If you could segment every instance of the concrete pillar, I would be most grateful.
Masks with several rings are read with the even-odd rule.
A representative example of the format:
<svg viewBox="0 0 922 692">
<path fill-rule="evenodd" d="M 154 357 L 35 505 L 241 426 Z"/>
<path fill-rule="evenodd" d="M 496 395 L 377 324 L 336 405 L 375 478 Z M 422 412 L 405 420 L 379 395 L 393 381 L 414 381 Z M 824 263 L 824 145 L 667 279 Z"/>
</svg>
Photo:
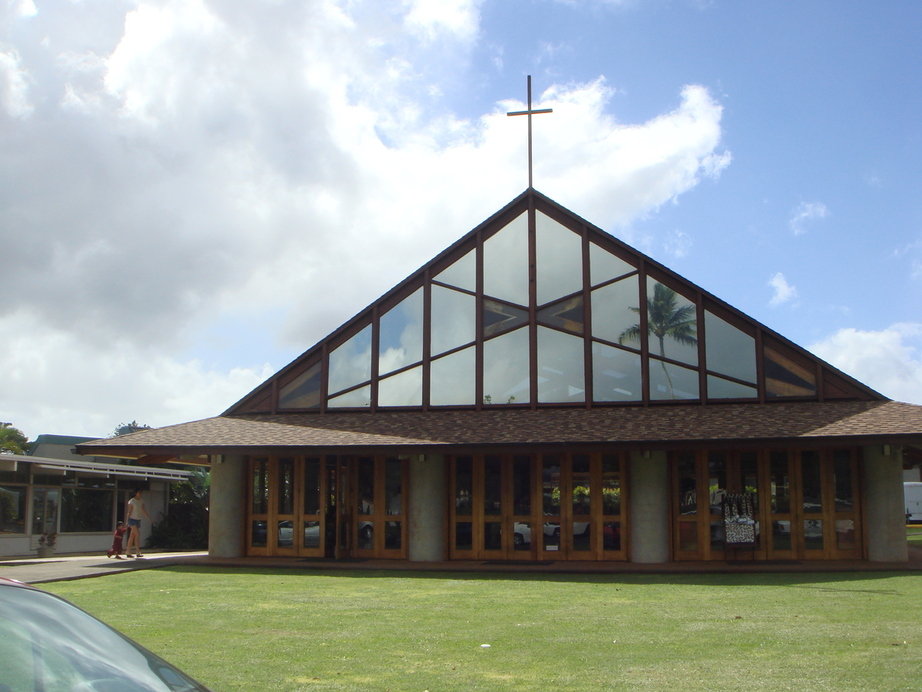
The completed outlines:
<svg viewBox="0 0 922 692">
<path fill-rule="evenodd" d="M 209 517 L 209 555 L 213 557 L 232 558 L 245 556 L 245 548 L 246 478 L 246 458 L 241 455 L 218 455 L 212 457 Z"/>
<path fill-rule="evenodd" d="M 428 455 L 412 455 L 409 466 L 408 551 L 409 560 L 422 562 L 446 560 L 448 555 L 447 534 L 447 509 L 448 465 L 443 455 L 432 454 Z"/>
<path fill-rule="evenodd" d="M 669 506 L 669 491 L 667 455 L 665 451 L 652 451 L 647 453 L 631 452 L 629 465 L 630 501 L 629 529 L 630 533 L 630 561 L 638 563 L 668 563 L 670 556 Z"/>
<path fill-rule="evenodd" d="M 902 474 L 902 449 L 888 445 L 871 445 L 863 448 L 862 474 L 863 482 L 864 518 L 868 547 L 868 560 L 878 562 L 902 562 L 908 560 L 908 553 L 905 526 L 905 513 Z"/>
</svg>

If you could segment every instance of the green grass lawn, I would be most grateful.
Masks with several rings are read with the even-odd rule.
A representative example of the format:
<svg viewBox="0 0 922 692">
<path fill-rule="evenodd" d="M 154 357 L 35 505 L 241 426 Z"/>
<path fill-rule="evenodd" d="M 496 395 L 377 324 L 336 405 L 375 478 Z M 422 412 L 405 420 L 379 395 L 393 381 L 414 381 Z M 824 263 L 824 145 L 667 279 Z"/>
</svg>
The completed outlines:
<svg viewBox="0 0 922 692">
<path fill-rule="evenodd" d="M 922 547 L 922 524 L 916 524 L 912 525 L 907 525 L 907 541 L 910 546 Z"/>
<path fill-rule="evenodd" d="M 922 684 L 922 575 L 909 573 L 712 575 L 532 575 L 423 573 L 380 571 L 304 572 L 296 570 L 184 568 L 175 567 L 45 585 L 127 633 L 216 690 L 523 690 L 669 689 L 696 690 L 918 690 Z"/>
</svg>

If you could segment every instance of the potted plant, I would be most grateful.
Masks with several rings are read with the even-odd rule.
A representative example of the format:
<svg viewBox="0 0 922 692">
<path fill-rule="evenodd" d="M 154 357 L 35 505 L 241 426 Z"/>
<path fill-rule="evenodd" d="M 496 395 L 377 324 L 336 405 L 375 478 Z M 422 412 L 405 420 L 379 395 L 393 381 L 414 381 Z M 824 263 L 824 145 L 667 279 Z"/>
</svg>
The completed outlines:
<svg viewBox="0 0 922 692">
<path fill-rule="evenodd" d="M 38 553 L 39 557 L 47 557 L 54 553 L 54 549 L 56 542 L 57 534 L 52 532 L 50 533 L 44 533 L 39 537 Z"/>
</svg>

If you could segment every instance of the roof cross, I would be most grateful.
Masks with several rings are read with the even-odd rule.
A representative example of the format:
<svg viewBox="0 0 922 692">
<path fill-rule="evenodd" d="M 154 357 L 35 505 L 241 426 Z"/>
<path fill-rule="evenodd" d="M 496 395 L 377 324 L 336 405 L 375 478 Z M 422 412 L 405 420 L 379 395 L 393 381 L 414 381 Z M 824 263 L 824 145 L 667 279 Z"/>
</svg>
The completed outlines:
<svg viewBox="0 0 922 692">
<path fill-rule="evenodd" d="M 545 109 L 532 109 L 531 75 L 527 75 L 527 110 L 523 111 L 507 112 L 507 116 L 527 115 L 528 126 L 527 131 L 528 185 L 529 189 L 533 187 L 532 158 L 532 115 L 537 114 L 551 113 L 553 110 L 549 108 Z"/>
</svg>

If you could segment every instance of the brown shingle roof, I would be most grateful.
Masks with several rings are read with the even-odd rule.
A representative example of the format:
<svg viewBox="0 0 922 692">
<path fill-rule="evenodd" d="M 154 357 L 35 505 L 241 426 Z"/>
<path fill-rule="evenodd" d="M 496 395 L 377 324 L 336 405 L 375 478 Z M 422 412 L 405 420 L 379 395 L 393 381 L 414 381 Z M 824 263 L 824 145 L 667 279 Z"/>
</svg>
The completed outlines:
<svg viewBox="0 0 922 692">
<path fill-rule="evenodd" d="M 327 450 L 351 450 L 379 448 L 408 449 L 510 445 L 667 445 L 731 442 L 849 440 L 864 442 L 922 443 L 922 406 L 889 401 L 878 402 L 804 402 L 796 403 L 650 406 L 643 407 L 516 409 L 360 412 L 325 414 L 256 414 L 218 417 L 77 445 L 83 454 L 111 454 L 115 452 L 205 454 L 259 449 L 309 447 Z"/>
</svg>

